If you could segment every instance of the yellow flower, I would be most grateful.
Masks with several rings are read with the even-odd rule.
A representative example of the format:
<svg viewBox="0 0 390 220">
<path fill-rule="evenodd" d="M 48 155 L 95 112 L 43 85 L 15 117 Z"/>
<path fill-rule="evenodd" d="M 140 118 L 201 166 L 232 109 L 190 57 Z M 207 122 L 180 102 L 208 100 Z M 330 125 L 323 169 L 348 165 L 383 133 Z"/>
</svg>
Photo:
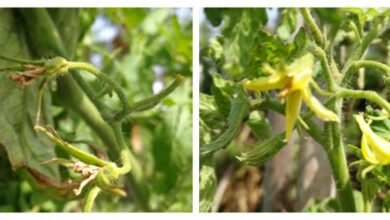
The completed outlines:
<svg viewBox="0 0 390 220">
<path fill-rule="evenodd" d="M 286 141 L 290 138 L 300 111 L 302 99 L 313 112 L 321 119 L 327 121 L 337 121 L 338 119 L 337 115 L 323 106 L 319 100 L 312 95 L 309 85 L 312 80 L 313 67 L 314 63 L 314 58 L 312 54 L 307 54 L 302 56 L 286 67 L 278 71 L 273 69 L 269 66 L 265 66 L 265 69 L 270 75 L 266 77 L 262 77 L 252 81 L 248 81 L 241 83 L 245 88 L 256 91 L 264 91 L 276 89 L 281 89 L 279 96 L 281 99 L 286 100 L 286 105 L 285 112 L 286 118 L 285 122 L 286 136 Z"/>
<path fill-rule="evenodd" d="M 357 122 L 362 132 L 361 147 L 362 152 L 365 159 L 369 162 L 373 164 L 387 165 L 390 164 L 390 143 L 386 140 L 374 133 L 368 123 L 364 119 L 362 114 L 354 115 L 355 119 Z"/>
</svg>

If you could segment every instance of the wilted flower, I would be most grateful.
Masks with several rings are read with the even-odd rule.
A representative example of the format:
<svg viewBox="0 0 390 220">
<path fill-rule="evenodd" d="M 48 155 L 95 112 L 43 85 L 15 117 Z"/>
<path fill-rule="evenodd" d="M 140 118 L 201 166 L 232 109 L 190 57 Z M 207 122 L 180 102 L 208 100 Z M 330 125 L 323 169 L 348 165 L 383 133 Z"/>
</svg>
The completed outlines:
<svg viewBox="0 0 390 220">
<path fill-rule="evenodd" d="M 26 70 L 23 72 L 15 72 L 10 74 L 9 78 L 13 81 L 17 82 L 20 86 L 30 85 L 33 81 L 36 78 L 45 74 L 45 68 L 26 64 L 28 65 L 22 65 L 22 69 L 23 68 Z"/>
<path fill-rule="evenodd" d="M 281 89 L 279 97 L 286 100 L 285 116 L 286 118 L 285 126 L 286 130 L 286 141 L 290 138 L 300 111 L 302 100 L 302 98 L 309 108 L 321 119 L 327 121 L 337 121 L 338 119 L 337 115 L 323 106 L 319 100 L 312 95 L 309 85 L 312 80 L 314 58 L 312 54 L 307 54 L 299 58 L 289 65 L 279 70 L 275 70 L 269 66 L 265 66 L 265 69 L 270 75 L 266 77 L 262 77 L 252 81 L 248 81 L 241 83 L 245 88 L 256 91 L 265 91 L 275 89 Z"/>
<path fill-rule="evenodd" d="M 362 114 L 353 115 L 358 124 L 362 132 L 361 147 L 362 152 L 365 159 L 369 162 L 373 164 L 387 165 L 390 164 L 390 143 L 386 140 L 374 133 L 368 123 L 364 119 Z"/>
<path fill-rule="evenodd" d="M 50 59 L 49 59 L 45 62 L 43 66 L 37 66 L 29 64 L 22 64 L 20 68 L 24 71 L 22 72 L 14 72 L 10 74 L 9 78 L 14 81 L 16 82 L 22 87 L 26 85 L 30 85 L 34 80 L 36 78 L 42 76 L 47 76 L 49 77 L 61 75 L 65 74 L 68 70 L 69 68 L 68 63 L 64 58 L 60 57 L 55 57 Z"/>
</svg>

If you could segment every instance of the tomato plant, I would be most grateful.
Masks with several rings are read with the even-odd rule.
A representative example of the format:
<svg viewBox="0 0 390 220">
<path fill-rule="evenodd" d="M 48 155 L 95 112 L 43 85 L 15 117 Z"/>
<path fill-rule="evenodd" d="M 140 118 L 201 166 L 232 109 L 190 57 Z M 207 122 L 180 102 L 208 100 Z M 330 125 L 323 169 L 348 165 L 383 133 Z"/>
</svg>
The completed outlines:
<svg viewBox="0 0 390 220">
<path fill-rule="evenodd" d="M 204 10 L 205 17 L 201 27 L 200 58 L 202 69 L 202 76 L 200 100 L 200 197 L 200 210 L 205 211 L 336 211 L 348 212 L 365 211 L 388 211 L 390 194 L 389 187 L 389 172 L 390 148 L 388 123 L 390 110 L 387 86 L 390 74 L 389 22 L 390 10 L 381 8 L 362 9 L 358 8 L 288 8 L 274 9 L 254 8 L 250 9 L 208 8 Z M 326 176 L 328 168 L 331 175 Z M 247 165 L 257 167 L 253 169 Z"/>
<path fill-rule="evenodd" d="M 0 123 L 1 127 L 0 142 L 1 167 L 4 172 L 0 175 L 0 187 L 10 189 L 0 191 L 0 211 L 191 211 L 192 196 L 191 167 L 192 132 L 188 128 L 191 117 L 191 72 L 192 54 L 191 47 L 192 29 L 190 9 L 148 9 L 144 8 L 108 9 L 45 9 L 41 8 L 27 9 L 10 9 L 0 9 L 1 48 L 0 57 L 0 97 Z"/>
</svg>

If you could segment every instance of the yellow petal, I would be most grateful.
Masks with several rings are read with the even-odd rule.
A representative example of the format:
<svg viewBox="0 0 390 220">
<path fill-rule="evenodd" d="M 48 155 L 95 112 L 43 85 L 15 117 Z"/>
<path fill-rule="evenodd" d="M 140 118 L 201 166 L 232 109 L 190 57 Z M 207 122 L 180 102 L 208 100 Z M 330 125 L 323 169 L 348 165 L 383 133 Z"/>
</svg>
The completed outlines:
<svg viewBox="0 0 390 220">
<path fill-rule="evenodd" d="M 337 121 L 339 120 L 336 114 L 333 112 L 324 107 L 318 99 L 314 97 L 308 87 L 302 90 L 302 92 L 303 98 L 308 107 L 321 119 L 325 121 Z"/>
<path fill-rule="evenodd" d="M 379 164 L 379 160 L 376 157 L 374 153 L 369 146 L 365 137 L 365 135 L 363 135 L 361 141 L 361 148 L 363 156 L 367 161 L 373 164 Z"/>
<path fill-rule="evenodd" d="M 365 121 L 362 115 L 360 114 L 358 115 L 354 115 L 355 119 L 357 122 L 360 128 L 367 143 L 367 146 L 370 148 L 380 164 L 385 165 L 390 164 L 390 142 L 377 135 L 373 132 L 371 128 Z M 370 160 L 365 157 L 365 159 Z"/>
<path fill-rule="evenodd" d="M 286 97 L 285 119 L 285 126 L 286 138 L 287 142 L 290 138 L 296 122 L 300 111 L 302 100 L 302 94 L 300 90 L 298 90 L 288 94 Z"/>
<path fill-rule="evenodd" d="M 265 91 L 275 89 L 279 89 L 284 87 L 286 78 L 285 74 L 274 74 L 267 77 L 263 77 L 250 81 L 243 82 L 241 83 L 245 88 L 256 91 Z"/>
</svg>

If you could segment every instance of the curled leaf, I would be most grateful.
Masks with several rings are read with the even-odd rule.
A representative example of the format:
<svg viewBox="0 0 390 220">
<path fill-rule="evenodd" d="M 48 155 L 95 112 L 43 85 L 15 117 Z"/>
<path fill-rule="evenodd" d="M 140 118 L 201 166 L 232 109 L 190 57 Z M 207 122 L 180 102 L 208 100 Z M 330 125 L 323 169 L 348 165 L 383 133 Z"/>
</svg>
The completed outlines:
<svg viewBox="0 0 390 220">
<path fill-rule="evenodd" d="M 230 111 L 228 119 L 227 128 L 214 140 L 209 143 L 204 145 L 200 147 L 200 157 L 204 157 L 214 152 L 227 146 L 233 139 L 239 130 L 241 124 L 244 118 L 248 115 L 249 111 L 249 104 L 246 96 L 244 90 L 240 87 L 235 88 L 235 94 L 232 103 L 231 111 Z"/>
<path fill-rule="evenodd" d="M 284 133 L 280 133 L 276 135 L 272 137 L 271 137 L 257 145 L 255 145 L 253 149 L 247 152 L 242 153 L 241 155 L 237 156 L 237 159 L 246 164 L 251 165 L 261 165 L 263 164 L 274 157 L 282 148 L 286 144 L 285 137 L 284 139 L 285 134 Z"/>
</svg>

